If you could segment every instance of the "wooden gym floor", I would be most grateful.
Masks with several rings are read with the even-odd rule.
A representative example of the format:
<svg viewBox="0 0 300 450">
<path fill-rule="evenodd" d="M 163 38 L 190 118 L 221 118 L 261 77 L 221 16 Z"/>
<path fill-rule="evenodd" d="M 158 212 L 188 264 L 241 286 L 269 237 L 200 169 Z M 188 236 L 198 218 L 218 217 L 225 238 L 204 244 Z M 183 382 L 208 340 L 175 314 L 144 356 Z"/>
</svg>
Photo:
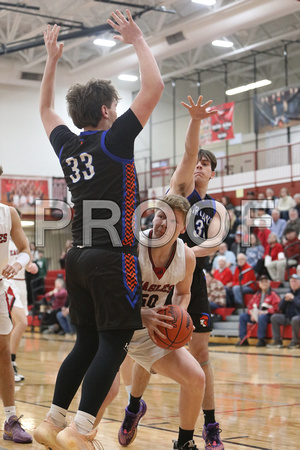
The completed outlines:
<svg viewBox="0 0 300 450">
<path fill-rule="evenodd" d="M 300 350 L 258 348 L 254 346 L 237 348 L 233 345 L 210 344 L 210 353 L 215 379 L 216 415 L 222 429 L 222 438 L 226 450 L 283 450 L 288 449 L 295 450 L 299 448 L 300 432 Z M 18 415 L 24 414 L 22 422 L 30 433 L 43 420 L 51 403 L 56 374 L 61 362 L 73 346 L 73 341 L 56 335 L 44 336 L 37 333 L 27 333 L 22 340 L 17 360 L 20 373 L 27 378 L 16 386 L 16 406 Z M 136 440 L 129 448 L 133 450 L 150 449 L 173 449 L 172 439 L 176 439 L 178 426 L 178 385 L 167 379 L 156 375 L 152 378 L 144 397 L 149 409 L 141 422 Z M 106 411 L 97 436 L 106 450 L 122 449 L 117 440 L 118 429 L 123 419 L 124 409 L 127 404 L 127 393 L 121 384 L 119 395 Z M 4 417 L 3 407 L 0 411 L 0 449 L 21 449 L 22 445 L 2 440 Z M 204 442 L 201 437 L 203 417 L 201 412 L 195 432 L 195 440 L 199 449 L 204 449 Z M 35 443 L 22 446 L 27 450 L 44 448 Z M 70 416 L 74 415 L 78 399 L 78 394 L 70 408 Z"/>
</svg>

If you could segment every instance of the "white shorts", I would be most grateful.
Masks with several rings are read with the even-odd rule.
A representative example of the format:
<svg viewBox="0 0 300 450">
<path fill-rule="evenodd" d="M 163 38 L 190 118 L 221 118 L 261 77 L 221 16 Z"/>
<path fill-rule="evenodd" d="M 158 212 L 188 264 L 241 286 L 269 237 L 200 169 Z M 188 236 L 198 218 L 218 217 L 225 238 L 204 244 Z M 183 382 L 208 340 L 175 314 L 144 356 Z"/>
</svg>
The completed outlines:
<svg viewBox="0 0 300 450">
<path fill-rule="evenodd" d="M 7 335 L 11 332 L 12 328 L 12 323 L 9 317 L 8 307 L 6 297 L 6 295 L 3 288 L 3 284 L 0 280 L 0 335 Z"/>
<path fill-rule="evenodd" d="M 151 370 L 153 364 L 174 350 L 169 350 L 163 349 L 159 347 L 152 341 L 150 337 L 147 328 L 140 330 L 136 330 L 130 343 L 128 351 L 128 355 L 136 362 L 150 373 L 156 373 Z"/>
<path fill-rule="evenodd" d="M 28 313 L 28 311 L 27 304 L 28 306 L 27 295 L 27 291 L 26 284 L 25 280 L 19 280 L 11 279 L 9 280 L 5 279 L 3 280 L 4 284 L 4 290 L 6 291 L 10 304 L 12 301 L 14 297 L 15 299 L 13 303 L 13 306 L 21 308 L 23 308 L 26 315 L 27 317 Z"/>
</svg>

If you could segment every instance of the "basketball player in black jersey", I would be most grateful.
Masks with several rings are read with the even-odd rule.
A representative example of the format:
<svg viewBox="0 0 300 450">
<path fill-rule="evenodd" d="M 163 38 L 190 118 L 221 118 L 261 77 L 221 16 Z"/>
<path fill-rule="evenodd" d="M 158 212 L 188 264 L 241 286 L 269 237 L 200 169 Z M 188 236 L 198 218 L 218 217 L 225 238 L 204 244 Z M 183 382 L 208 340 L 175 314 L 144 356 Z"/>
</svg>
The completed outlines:
<svg viewBox="0 0 300 450">
<path fill-rule="evenodd" d="M 137 247 L 132 224 L 133 213 L 139 202 L 138 186 L 134 163 L 134 140 L 144 127 L 161 96 L 164 85 L 156 62 L 139 28 L 133 20 L 128 9 L 126 19 L 118 9 L 107 22 L 120 34 L 114 38 L 126 44 L 132 44 L 139 60 L 141 76 L 141 87 L 130 108 L 118 119 L 116 109 L 119 98 L 115 89 L 108 81 L 92 80 L 85 85 L 74 85 L 68 90 L 67 99 L 69 113 L 75 125 L 84 131 L 78 136 L 71 132 L 54 110 L 54 88 L 57 63 L 63 52 L 63 44 L 57 42 L 60 27 L 50 25 L 44 34 L 45 44 L 48 55 L 40 92 L 40 113 L 44 127 L 62 167 L 67 184 L 71 192 L 74 206 L 74 218 L 72 226 L 73 247 L 69 250 L 66 260 L 66 278 L 72 322 L 76 325 L 77 339 L 74 348 L 62 364 L 58 374 L 51 408 L 45 420 L 36 430 L 34 436 L 37 441 L 47 447 L 56 449 L 87 448 L 102 447 L 100 443 L 96 444 L 95 438 L 97 431 L 93 426 L 97 412 L 106 396 L 124 358 L 134 330 L 142 328 L 140 312 L 141 304 L 141 281 L 137 255 Z M 73 423 L 65 428 L 65 417 L 70 404 L 83 379 L 82 392 L 79 407 Z"/>
</svg>

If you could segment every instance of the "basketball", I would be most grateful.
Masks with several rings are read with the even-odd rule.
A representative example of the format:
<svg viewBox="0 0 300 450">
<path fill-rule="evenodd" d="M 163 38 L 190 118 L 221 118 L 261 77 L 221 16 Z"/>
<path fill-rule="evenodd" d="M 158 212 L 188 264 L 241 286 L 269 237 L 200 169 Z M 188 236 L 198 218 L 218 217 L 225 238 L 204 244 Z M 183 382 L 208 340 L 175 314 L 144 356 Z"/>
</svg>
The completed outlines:
<svg viewBox="0 0 300 450">
<path fill-rule="evenodd" d="M 173 317 L 173 321 L 165 321 L 170 324 L 174 327 L 171 329 L 162 327 L 158 327 L 160 332 L 166 336 L 166 339 L 162 339 L 155 333 L 155 337 L 157 341 L 157 345 L 162 348 L 167 349 L 178 349 L 185 345 L 190 339 L 191 335 L 193 331 L 193 323 L 191 318 L 187 311 L 179 306 L 175 305 L 167 305 L 169 306 L 165 309 L 157 312 L 160 314 Z"/>
</svg>

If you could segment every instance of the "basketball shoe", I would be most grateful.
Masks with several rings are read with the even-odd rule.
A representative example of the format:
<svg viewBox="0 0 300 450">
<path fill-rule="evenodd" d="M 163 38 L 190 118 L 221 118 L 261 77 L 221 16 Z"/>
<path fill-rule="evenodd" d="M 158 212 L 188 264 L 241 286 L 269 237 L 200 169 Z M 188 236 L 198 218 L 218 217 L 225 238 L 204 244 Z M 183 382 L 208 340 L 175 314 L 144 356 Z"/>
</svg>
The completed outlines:
<svg viewBox="0 0 300 450">
<path fill-rule="evenodd" d="M 15 361 L 12 362 L 14 373 L 15 382 L 19 382 L 24 380 L 25 378 L 24 376 L 18 373 L 18 371 L 17 366 Z"/>
<path fill-rule="evenodd" d="M 190 449 L 195 450 L 199 450 L 196 445 L 194 441 L 195 440 L 191 440 L 187 442 L 182 446 L 179 446 L 178 448 L 178 441 L 173 441 L 174 444 L 173 449 L 182 450 Z"/>
<path fill-rule="evenodd" d="M 219 428 L 219 424 L 218 423 L 214 423 L 212 424 L 208 424 L 206 427 L 204 424 L 203 429 L 202 436 L 205 441 L 205 450 L 213 450 L 211 449 L 220 450 L 224 450 L 224 446 L 219 436 L 222 430 Z"/>
<path fill-rule="evenodd" d="M 146 403 L 141 399 L 140 404 L 140 408 L 137 414 L 129 412 L 127 408 L 125 410 L 125 417 L 119 431 L 118 436 L 118 440 L 121 446 L 127 446 L 133 442 L 137 434 L 137 427 L 140 420 L 146 413 L 147 409 Z"/>
<path fill-rule="evenodd" d="M 40 425 L 35 429 L 33 434 L 34 438 L 39 444 L 43 445 L 47 448 L 54 450 L 62 450 L 62 447 L 57 443 L 56 438 L 57 434 L 63 430 L 64 428 L 56 426 L 49 414 Z"/>
<path fill-rule="evenodd" d="M 18 417 L 14 415 L 9 418 L 4 424 L 4 428 L 3 439 L 6 440 L 12 441 L 16 443 L 31 443 L 32 439 L 31 435 L 24 430 L 21 425 L 20 420 L 23 416 Z"/>
<path fill-rule="evenodd" d="M 103 446 L 99 441 L 95 439 L 97 432 L 97 428 L 92 430 L 91 432 L 85 435 L 78 432 L 77 429 L 76 424 L 73 422 L 63 430 L 57 435 L 57 444 L 59 444 L 59 449 L 68 450 L 95 450 L 99 449 L 100 450 L 104 450 Z"/>
</svg>

